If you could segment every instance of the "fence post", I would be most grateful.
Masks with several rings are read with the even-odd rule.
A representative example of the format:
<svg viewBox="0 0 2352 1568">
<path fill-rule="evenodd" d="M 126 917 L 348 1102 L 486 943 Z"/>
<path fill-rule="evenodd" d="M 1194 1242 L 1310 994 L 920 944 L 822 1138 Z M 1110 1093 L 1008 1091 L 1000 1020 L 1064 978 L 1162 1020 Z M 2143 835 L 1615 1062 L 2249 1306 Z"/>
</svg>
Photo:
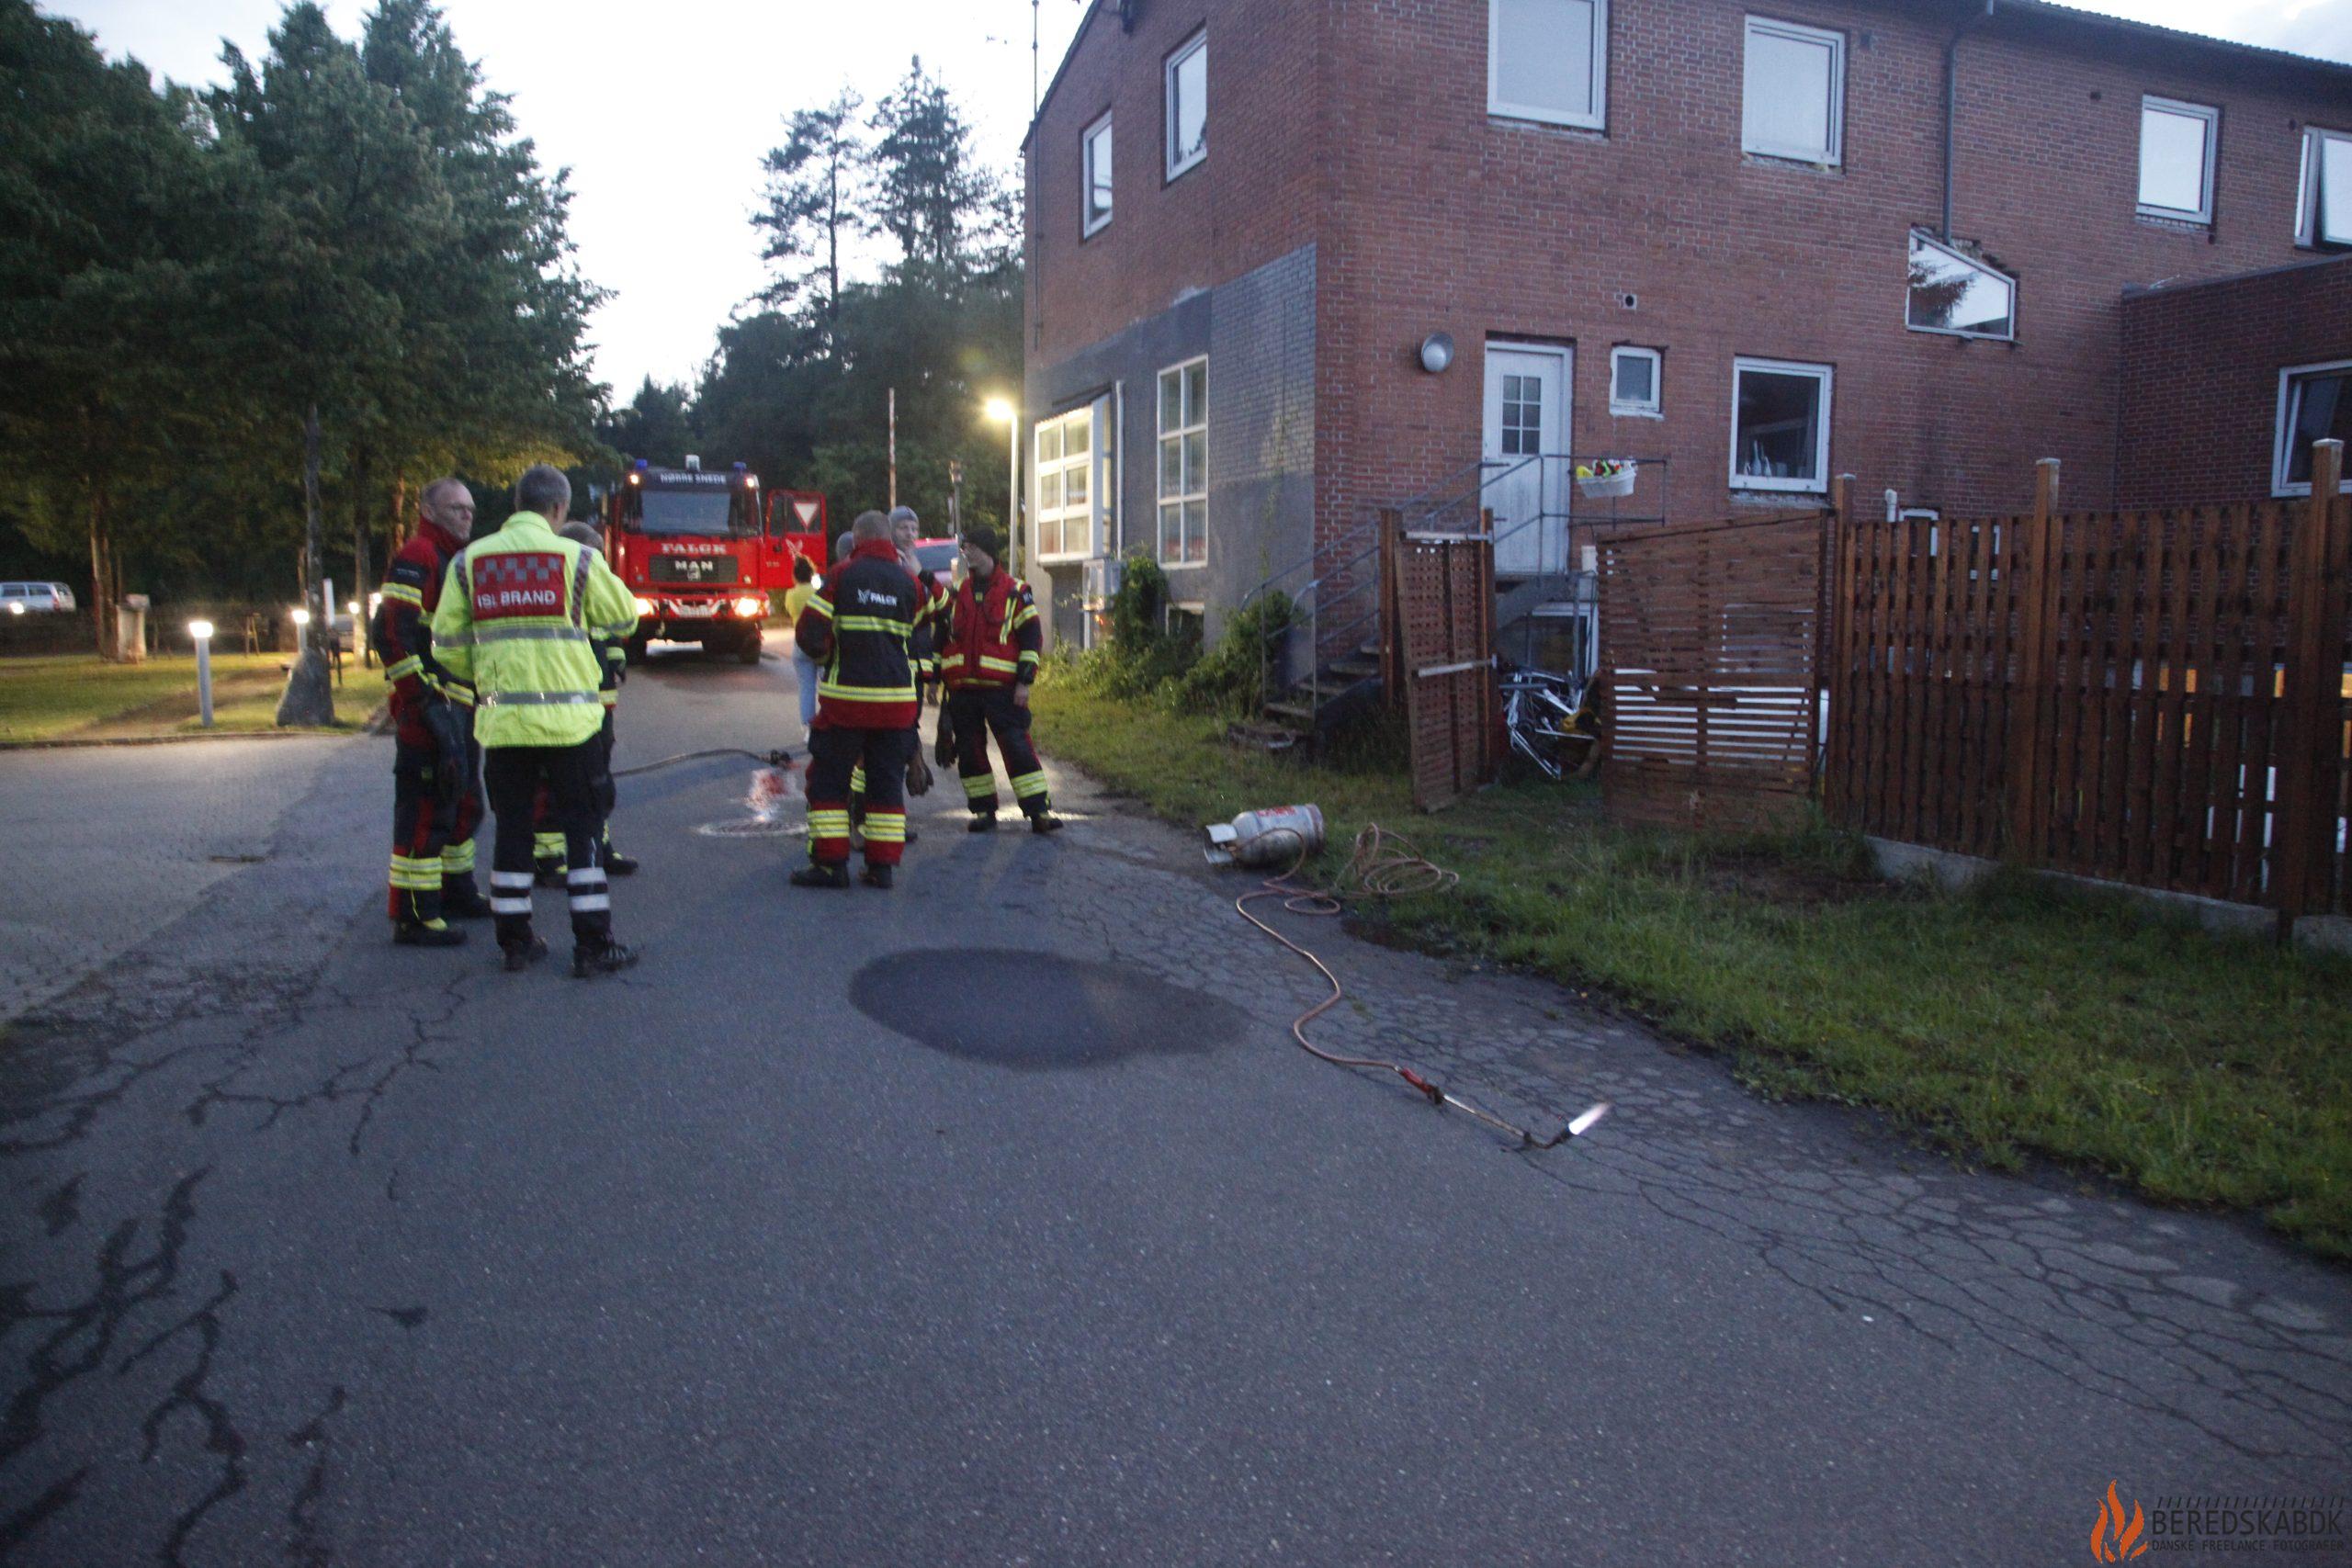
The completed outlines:
<svg viewBox="0 0 2352 1568">
<path fill-rule="evenodd" d="M 2313 870 L 2334 849 L 2334 812 L 2321 813 L 2321 802 L 2334 794 L 2323 789 L 2322 763 L 2331 775 L 2338 764 L 2329 709 L 2341 699 L 2341 634 L 2331 626 L 2331 532 L 2342 515 L 2343 442 L 2324 439 L 2312 446 L 2311 495 L 2290 554 L 2283 699 L 2285 730 L 2278 769 L 2278 826 L 2271 866 L 2279 941 L 2288 940 L 2296 919 L 2311 910 Z"/>
<path fill-rule="evenodd" d="M 1833 479 L 1829 498 L 1832 510 L 1826 543 L 1826 559 L 1819 576 L 1820 608 L 1817 612 L 1815 736 L 1808 737 L 1820 759 L 1817 781 L 1825 809 L 1833 823 L 1842 821 L 1846 793 L 1844 771 L 1848 754 L 1838 743 L 1842 728 L 1849 719 L 1854 542 L 1856 530 L 1850 509 L 1854 475 L 1840 474 Z M 1825 689 L 1828 699 L 1827 741 L 1820 741 L 1821 717 L 1817 705 Z"/>
<path fill-rule="evenodd" d="M 2034 507 L 2024 546 L 2027 592 L 2018 599 L 2019 658 L 2007 752 L 2009 773 L 2009 857 L 2029 864 L 2042 858 L 2044 829 L 2049 815 L 2047 763 L 2048 738 L 2053 706 L 2050 686 L 2056 657 L 2059 545 L 2056 512 L 2061 464 L 2055 457 L 2037 462 Z"/>
<path fill-rule="evenodd" d="M 1402 531 L 1402 513 L 1396 508 L 1385 508 L 1379 510 L 1380 541 L 1375 568 L 1380 621 L 1381 661 L 1384 709 L 1393 713 L 1402 709 L 1405 700 L 1400 617 L 1397 549 Z"/>
</svg>

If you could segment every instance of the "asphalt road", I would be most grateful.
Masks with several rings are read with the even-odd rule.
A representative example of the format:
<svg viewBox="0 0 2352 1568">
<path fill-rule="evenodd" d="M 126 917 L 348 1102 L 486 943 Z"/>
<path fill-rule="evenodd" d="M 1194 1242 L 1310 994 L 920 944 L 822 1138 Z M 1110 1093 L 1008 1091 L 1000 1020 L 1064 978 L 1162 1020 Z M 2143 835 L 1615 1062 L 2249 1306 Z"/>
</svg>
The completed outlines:
<svg viewBox="0 0 2352 1568">
<path fill-rule="evenodd" d="M 1540 1156 L 1292 1047 L 1285 1022 L 1319 992 L 1311 974 L 1245 927 L 1184 835 L 1124 815 L 1057 774 L 1077 822 L 1057 840 L 963 835 L 953 787 L 922 804 L 922 840 L 895 893 L 789 890 L 797 839 L 744 831 L 748 761 L 712 759 L 626 782 L 617 836 L 647 870 L 616 887 L 616 929 L 649 956 L 616 981 L 498 974 L 487 942 L 452 954 L 392 949 L 381 917 L 390 742 L 361 739 L 317 748 L 174 748 L 168 788 L 251 801 L 266 835 L 168 890 L 138 886 L 136 829 L 24 841 L 4 919 L 64 926 L 113 896 L 157 922 L 86 943 L 95 972 L 17 1018 L 0 1044 L 0 1560 L 40 1563 L 1455 1562 L 1932 1564 L 2086 1562 L 2099 1497 L 2345 1492 L 2352 1473 L 2352 1317 L 2344 1274 L 2295 1258 L 2239 1223 L 1954 1169 L 1834 1109 L 1761 1105 L 1722 1071 L 1550 987 L 1356 944 L 1328 922 L 1297 922 L 1351 985 L 1326 1038 L 1399 1054 L 1504 1111 L 1549 1126 L 1596 1097 L 1620 1107 L 1589 1138 Z M 659 660 L 624 695 L 622 761 L 793 740 L 788 668 Z M 120 787 L 120 754 L 0 758 L 0 811 Z M 563 947 L 560 895 L 548 893 L 542 928 Z"/>
</svg>

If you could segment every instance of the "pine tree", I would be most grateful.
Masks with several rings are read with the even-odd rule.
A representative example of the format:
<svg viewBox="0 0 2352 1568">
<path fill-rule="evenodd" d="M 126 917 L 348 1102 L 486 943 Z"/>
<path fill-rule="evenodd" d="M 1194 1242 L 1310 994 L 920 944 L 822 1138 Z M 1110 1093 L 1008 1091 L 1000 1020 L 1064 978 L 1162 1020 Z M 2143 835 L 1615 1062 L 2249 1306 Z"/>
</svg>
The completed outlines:
<svg viewBox="0 0 2352 1568">
<path fill-rule="evenodd" d="M 778 269 L 759 298 L 773 305 L 790 305 L 815 277 L 823 277 L 823 292 L 819 302 L 829 330 L 837 321 L 842 286 L 841 245 L 843 236 L 869 226 L 867 150 L 854 123 L 865 103 L 854 91 L 844 88 L 831 103 L 820 108 L 797 110 L 788 118 L 786 142 L 765 154 L 766 206 L 752 221 L 768 235 L 761 258 Z"/>
</svg>

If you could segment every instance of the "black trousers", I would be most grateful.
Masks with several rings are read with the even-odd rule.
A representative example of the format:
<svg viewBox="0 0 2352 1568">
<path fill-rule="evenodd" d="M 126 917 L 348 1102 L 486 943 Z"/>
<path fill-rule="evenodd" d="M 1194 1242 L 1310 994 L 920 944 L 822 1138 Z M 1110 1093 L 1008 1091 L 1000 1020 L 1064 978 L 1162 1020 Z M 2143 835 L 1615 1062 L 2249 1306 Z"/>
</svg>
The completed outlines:
<svg viewBox="0 0 2352 1568">
<path fill-rule="evenodd" d="M 956 750 L 959 773 L 970 809 L 977 815 L 993 814 L 1000 804 L 987 743 L 992 732 L 1021 811 L 1031 817 L 1049 809 L 1047 781 L 1030 735 L 1031 711 L 1015 704 L 1012 688 L 965 688 L 949 694 L 945 708 Z"/>
<path fill-rule="evenodd" d="M 896 865 L 902 860 L 905 841 L 905 775 L 917 739 L 913 730 L 821 728 L 809 734 L 810 761 L 807 783 L 810 853 L 817 864 L 843 864 L 850 855 L 850 795 L 853 772 L 863 769 L 866 786 L 864 820 L 865 855 L 869 864 Z"/>
<path fill-rule="evenodd" d="M 397 922 L 424 923 L 442 919 L 445 891 L 470 903 L 475 896 L 475 831 L 483 811 L 477 779 L 481 752 L 469 745 L 469 763 L 463 780 L 442 780 L 438 749 L 396 741 L 393 842 L 390 875 L 390 916 Z"/>
<path fill-rule="evenodd" d="M 483 774 L 496 829 L 490 896 L 501 947 L 526 945 L 531 939 L 531 893 L 534 873 L 535 808 L 544 784 L 552 821 L 564 837 L 571 919 L 576 945 L 595 947 L 609 940 L 611 898 L 601 851 L 596 784 L 603 754 L 601 738 L 594 736 L 567 747 L 498 747 L 488 750 Z"/>
</svg>

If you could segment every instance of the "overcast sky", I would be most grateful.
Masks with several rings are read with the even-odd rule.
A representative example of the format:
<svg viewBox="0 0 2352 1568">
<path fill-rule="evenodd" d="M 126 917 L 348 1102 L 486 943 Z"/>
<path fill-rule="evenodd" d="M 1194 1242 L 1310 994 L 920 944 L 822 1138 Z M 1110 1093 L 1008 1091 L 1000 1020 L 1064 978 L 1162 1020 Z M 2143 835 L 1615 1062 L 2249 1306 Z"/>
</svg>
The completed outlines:
<svg viewBox="0 0 2352 1568">
<path fill-rule="evenodd" d="M 617 295 L 594 321 L 597 370 L 624 400 L 644 377 L 690 380 L 711 352 L 715 329 L 764 281 L 749 218 L 758 197 L 761 155 L 782 140 L 782 116 L 828 100 L 845 81 L 872 101 L 888 92 L 917 53 L 946 82 L 976 122 L 982 156 L 1012 172 L 1031 106 L 1031 0 L 579 0 L 554 7 L 519 0 L 442 0 L 461 49 L 483 65 L 491 86 L 513 95 L 514 114 L 548 166 L 570 165 L 576 195 L 572 230 L 586 275 Z M 133 54 L 159 74 L 191 83 L 217 82 L 222 38 L 259 56 L 280 0 L 45 0 L 45 8 L 81 22 L 110 54 Z M 2352 0 L 2113 0 L 2094 9 L 2352 62 Z M 1039 0 L 1044 79 L 1048 82 L 1082 15 L 1081 0 Z M 368 0 L 325 0 L 334 25 L 353 37 Z"/>
</svg>

